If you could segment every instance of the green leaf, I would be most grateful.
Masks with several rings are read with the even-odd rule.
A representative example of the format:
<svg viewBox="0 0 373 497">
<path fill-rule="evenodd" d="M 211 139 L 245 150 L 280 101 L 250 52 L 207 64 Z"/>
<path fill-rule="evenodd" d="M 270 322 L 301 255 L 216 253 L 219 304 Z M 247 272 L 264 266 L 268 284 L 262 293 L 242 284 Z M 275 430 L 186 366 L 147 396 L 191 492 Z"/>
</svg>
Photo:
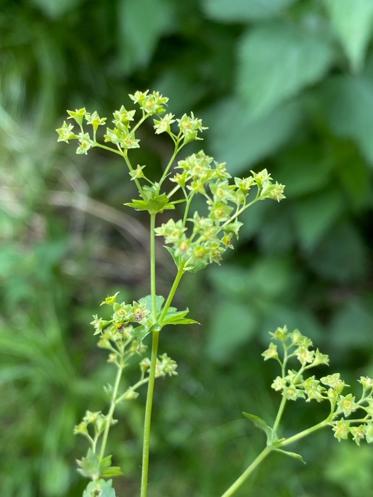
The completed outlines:
<svg viewBox="0 0 373 497">
<path fill-rule="evenodd" d="M 173 210 L 175 207 L 173 203 L 169 201 L 168 197 L 165 193 L 161 194 L 159 192 L 159 186 L 155 184 L 151 186 L 144 186 L 141 195 L 142 199 L 133 199 L 132 202 L 124 204 L 125 205 L 133 208 L 138 211 L 147 211 L 151 214 L 161 213 L 165 210 Z"/>
<path fill-rule="evenodd" d="M 207 353 L 210 358 L 218 362 L 223 362 L 230 359 L 230 357 L 236 350 L 250 339 L 256 330 L 257 322 L 257 316 L 249 306 L 227 300 L 222 302 L 217 306 L 213 313 L 208 339 L 207 348 Z"/>
<path fill-rule="evenodd" d="M 319 242 L 338 218 L 343 211 L 344 201 L 338 190 L 328 190 L 319 194 L 315 194 L 297 202 L 294 208 L 294 216 L 298 237 L 303 247 L 308 250 L 313 249 Z"/>
<path fill-rule="evenodd" d="M 168 198 L 166 194 L 163 194 L 148 200 L 134 199 L 130 203 L 125 203 L 126 206 L 131 207 L 137 211 L 147 211 L 151 214 L 161 213 L 165 210 L 172 210 L 175 208 L 173 203 L 169 202 Z"/>
<path fill-rule="evenodd" d="M 372 301 L 356 298 L 352 298 L 343 304 L 335 313 L 329 326 L 330 342 L 334 350 L 339 350 L 343 349 L 350 353 L 352 349 L 360 347 L 363 350 L 370 341 L 373 327 L 373 322 Z"/>
<path fill-rule="evenodd" d="M 123 474 L 121 468 L 118 466 L 111 466 L 112 456 L 108 455 L 101 460 L 100 465 L 100 476 L 107 478 L 113 477 L 120 476 Z"/>
<path fill-rule="evenodd" d="M 365 77 L 341 76 L 333 79 L 324 86 L 321 96 L 320 105 L 326 114 L 330 126 L 337 135 L 353 139 L 358 145 L 369 163 L 373 166 L 373 142 L 372 138 L 373 120 L 373 114 L 371 110 L 373 107 L 373 83 Z"/>
<path fill-rule="evenodd" d="M 112 481 L 110 480 L 106 481 L 101 479 L 99 480 L 90 482 L 87 486 L 83 493 L 83 497 L 116 497 L 115 489 L 112 486 Z"/>
<path fill-rule="evenodd" d="M 139 300 L 140 303 L 144 304 L 149 311 L 152 311 L 152 298 L 151 294 L 141 298 Z M 160 295 L 156 295 L 156 312 L 159 313 L 165 300 L 163 296 Z"/>
<path fill-rule="evenodd" d="M 258 20 L 274 16 L 280 13 L 289 6 L 293 4 L 296 0 L 210 0 L 204 0 L 202 5 L 204 10 L 209 18 L 227 22 L 243 22 L 249 20 Z"/>
<path fill-rule="evenodd" d="M 208 136 L 208 145 L 214 155 L 229 163 L 229 172 L 233 174 L 240 173 L 256 162 L 273 153 L 293 136 L 301 121 L 302 111 L 299 102 L 292 102 L 279 107 L 264 117 L 256 118 L 250 113 L 245 102 L 236 97 L 233 97 L 222 101 L 210 108 L 204 117 L 209 125 Z"/>
<path fill-rule="evenodd" d="M 223 294 L 227 299 L 231 298 L 240 299 L 245 302 L 250 301 L 250 306 L 257 301 L 259 296 L 268 299 L 276 299 L 290 291 L 294 280 L 294 270 L 288 258 L 280 257 L 263 257 L 253 262 L 249 270 L 237 265 L 227 265 L 220 268 L 211 268 L 208 274 L 213 284 L 219 292 Z"/>
<path fill-rule="evenodd" d="M 326 186 L 331 176 L 332 164 L 331 158 L 325 154 L 324 150 L 314 146 L 312 143 L 307 142 L 303 144 L 295 146 L 281 154 L 278 160 L 278 165 L 275 170 L 274 175 L 278 181 L 286 185 L 286 197 L 289 199 L 315 192 Z"/>
<path fill-rule="evenodd" d="M 241 40 L 239 52 L 238 90 L 240 94 L 247 103 L 254 117 L 265 115 L 286 99 L 297 94 L 303 88 L 320 80 L 328 69 L 332 61 L 332 52 L 330 44 L 319 32 L 308 29 L 306 25 L 299 26 L 284 22 L 271 23 L 248 30 Z"/>
<path fill-rule="evenodd" d="M 185 109 L 193 108 L 198 100 L 203 96 L 206 91 L 206 87 L 203 81 L 198 80 L 198 73 L 194 73 L 194 66 L 188 59 L 188 64 L 180 60 L 179 65 L 167 66 L 166 69 L 154 83 L 153 87 L 157 89 L 160 93 L 169 96 L 168 111 L 177 114 L 185 113 Z M 196 62 L 197 67 L 199 58 Z"/>
<path fill-rule="evenodd" d="M 95 479 L 100 476 L 100 465 L 98 457 L 91 449 L 89 449 L 86 456 L 81 459 L 77 461 L 78 467 L 78 472 L 83 476 L 88 478 Z"/>
<path fill-rule="evenodd" d="M 305 460 L 303 458 L 300 454 L 293 452 L 287 451 L 280 449 L 274 448 L 275 451 L 302 462 L 304 464 L 306 464 Z"/>
<path fill-rule="evenodd" d="M 309 263 L 319 276 L 326 279 L 342 283 L 357 281 L 361 280 L 366 276 L 367 266 L 367 252 L 361 236 L 355 227 L 347 223 L 339 223 L 332 229 L 328 231 L 328 235 L 322 241 L 309 257 Z"/>
<path fill-rule="evenodd" d="M 253 423 L 257 428 L 261 430 L 266 434 L 268 442 L 269 440 L 270 442 L 272 435 L 272 428 L 269 426 L 267 424 L 263 419 L 256 415 L 250 413 L 244 412 L 243 411 L 243 416 Z"/>
<path fill-rule="evenodd" d="M 360 70 L 363 64 L 365 54 L 372 32 L 373 10 L 373 2 L 370 0 L 324 0 L 331 20 L 331 23 L 350 61 L 351 66 L 354 71 Z"/>
<path fill-rule="evenodd" d="M 172 31 L 174 27 L 174 8 L 172 1 L 164 0 L 120 0 L 118 8 L 120 50 L 121 54 L 120 58 L 121 64 L 125 72 L 129 72 L 135 68 L 144 66 L 148 63 L 161 36 Z"/>
<path fill-rule="evenodd" d="M 69 11 L 75 8 L 82 0 L 62 0 L 58 1 L 52 0 L 32 0 L 31 3 L 40 8 L 45 14 L 51 18 L 56 18 L 60 17 Z"/>
<path fill-rule="evenodd" d="M 78 472 L 84 476 L 88 478 L 95 479 L 101 477 L 111 477 L 118 476 L 122 475 L 122 470 L 117 466 L 111 466 L 112 455 L 105 456 L 100 462 L 98 455 L 91 450 L 93 449 L 88 449 L 87 455 L 77 462 L 78 464 Z"/>
<path fill-rule="evenodd" d="M 189 314 L 189 309 L 183 310 L 184 311 L 179 311 L 178 312 L 176 308 L 170 307 L 166 315 L 160 324 L 162 325 L 160 326 L 173 325 L 182 325 L 199 324 L 199 322 L 193 319 L 185 317 Z"/>
</svg>

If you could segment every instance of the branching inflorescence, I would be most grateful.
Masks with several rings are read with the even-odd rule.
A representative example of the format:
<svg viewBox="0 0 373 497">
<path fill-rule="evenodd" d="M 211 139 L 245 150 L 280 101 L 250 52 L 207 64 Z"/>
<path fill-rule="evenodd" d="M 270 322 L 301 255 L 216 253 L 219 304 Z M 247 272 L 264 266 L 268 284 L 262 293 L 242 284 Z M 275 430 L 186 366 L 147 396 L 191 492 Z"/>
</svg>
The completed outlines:
<svg viewBox="0 0 373 497">
<path fill-rule="evenodd" d="M 205 128 L 201 120 L 192 113 L 178 118 L 166 111 L 167 98 L 156 92 L 137 92 L 129 96 L 136 108 L 128 109 L 123 106 L 113 113 L 110 126 L 106 126 L 107 118 L 82 108 L 68 112 L 68 118 L 57 131 L 59 141 L 68 143 L 72 141 L 77 142 L 76 153 L 85 155 L 92 149 L 103 149 L 122 157 L 139 196 L 126 204 L 137 211 L 147 212 L 149 216 L 150 274 L 150 295 L 130 304 L 118 301 L 118 294 L 106 298 L 101 304 L 111 309 L 111 316 L 94 316 L 91 323 L 98 338 L 98 346 L 108 352 L 108 361 L 117 368 L 114 383 L 106 389 L 111 401 L 107 413 L 87 411 L 82 421 L 75 427 L 75 432 L 85 437 L 89 443 L 88 453 L 78 462 L 80 472 L 90 480 L 83 497 L 114 497 L 115 493 L 110 478 L 121 474 L 120 468 L 111 464 L 111 456 L 106 454 L 110 427 L 117 422 L 114 417 L 117 404 L 138 398 L 140 386 L 147 385 L 144 427 L 141 484 L 141 497 L 147 497 L 152 408 L 156 378 L 177 375 L 177 363 L 166 354 L 158 355 L 160 331 L 168 325 L 189 325 L 197 322 L 188 317 L 189 309 L 177 310 L 172 305 L 178 287 L 185 273 L 198 271 L 213 263 L 220 263 L 227 249 L 231 249 L 242 225 L 239 219 L 243 212 L 258 201 L 268 199 L 279 201 L 284 198 L 284 186 L 273 180 L 267 170 L 253 172 L 245 178 L 232 178 L 224 163 L 217 163 L 202 150 L 187 156 L 177 157 L 189 143 L 201 140 L 201 135 Z M 267 446 L 253 463 L 223 495 L 232 496 L 261 461 L 273 450 L 297 457 L 294 453 L 284 451 L 284 447 L 325 426 L 332 426 L 335 436 L 340 440 L 352 435 L 357 444 L 363 439 L 372 442 L 372 379 L 361 378 L 363 393 L 357 401 L 352 394 L 343 395 L 346 386 L 337 373 L 320 379 L 307 375 L 312 368 L 328 363 L 328 357 L 311 348 L 311 342 L 297 331 L 290 333 L 284 328 L 278 328 L 273 335 L 274 341 L 263 354 L 265 359 L 274 359 L 280 363 L 282 374 L 274 380 L 272 387 L 283 395 L 276 419 L 272 427 L 256 416 L 245 413 L 247 417 L 267 433 Z M 160 177 L 155 180 L 147 177 L 145 164 L 132 164 L 130 152 L 140 147 L 139 133 L 141 126 L 151 120 L 155 135 L 167 134 L 171 140 L 173 149 Z M 289 438 L 278 438 L 277 434 L 286 403 L 298 399 L 330 402 L 330 412 L 327 418 L 319 424 Z M 156 246 L 155 239 L 161 237 L 176 266 L 176 275 L 166 298 L 157 295 L 156 272 Z M 123 389 L 124 373 L 129 364 L 138 362 L 139 378 L 133 385 Z M 295 358 L 301 366 L 295 370 L 288 369 L 288 362 Z M 157 215 L 167 212 L 167 220 L 157 225 Z M 147 338 L 151 334 L 151 355 L 146 357 Z M 348 417 L 355 412 L 363 413 L 357 420 Z"/>
<path fill-rule="evenodd" d="M 267 445 L 254 461 L 231 486 L 223 495 L 223 497 L 234 495 L 257 466 L 273 451 L 298 459 L 303 460 L 302 456 L 294 452 L 290 452 L 283 449 L 302 439 L 323 428 L 331 427 L 335 437 L 339 441 L 348 439 L 350 435 L 357 446 L 364 440 L 369 443 L 373 443 L 373 379 L 368 377 L 360 377 L 361 392 L 359 397 L 355 397 L 352 393 L 346 393 L 349 386 L 342 379 L 340 373 L 335 373 L 317 378 L 312 372 L 316 367 L 329 365 L 329 356 L 314 348 L 311 339 L 301 334 L 299 330 L 288 331 L 287 326 L 277 328 L 271 335 L 272 341 L 262 355 L 265 361 L 274 360 L 278 362 L 282 373 L 275 378 L 271 386 L 275 391 L 280 392 L 282 396 L 278 411 L 272 426 L 256 415 L 243 413 L 255 426 L 265 432 L 267 439 Z M 295 401 L 300 399 L 308 403 L 313 401 L 318 403 L 326 402 L 329 406 L 327 415 L 322 421 L 308 428 L 286 438 L 280 437 L 279 428 L 288 401 Z"/>
</svg>

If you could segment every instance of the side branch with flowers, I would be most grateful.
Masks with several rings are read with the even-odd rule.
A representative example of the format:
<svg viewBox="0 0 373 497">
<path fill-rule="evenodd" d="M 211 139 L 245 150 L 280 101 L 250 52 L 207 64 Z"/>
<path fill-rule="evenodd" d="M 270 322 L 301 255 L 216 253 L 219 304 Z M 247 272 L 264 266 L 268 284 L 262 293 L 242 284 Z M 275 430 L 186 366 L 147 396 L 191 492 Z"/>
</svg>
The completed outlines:
<svg viewBox="0 0 373 497">
<path fill-rule="evenodd" d="M 108 389 L 109 406 L 105 413 L 87 411 L 82 421 L 76 427 L 75 432 L 85 437 L 89 446 L 86 454 L 78 463 L 81 474 L 91 480 L 84 493 L 84 497 L 115 497 L 111 478 L 121 474 L 120 467 L 112 465 L 112 457 L 107 452 L 110 430 L 115 423 L 115 411 L 118 404 L 136 399 L 142 386 L 147 385 L 144 424 L 140 497 L 148 497 L 149 464 L 152 411 L 156 379 L 177 374 L 177 363 L 165 353 L 158 355 L 160 332 L 167 326 L 195 324 L 187 309 L 179 310 L 172 306 L 175 295 L 184 276 L 189 272 L 196 272 L 213 263 L 220 264 L 226 250 L 231 249 L 242 225 L 239 219 L 241 214 L 257 202 L 268 199 L 280 201 L 284 198 L 284 186 L 273 181 L 267 170 L 252 172 L 246 178 L 232 178 L 224 163 L 217 163 L 202 150 L 187 156 L 183 149 L 191 142 L 201 140 L 201 133 L 206 129 L 199 118 L 185 114 L 178 118 L 166 111 L 167 98 L 156 92 L 136 92 L 129 96 L 136 108 L 130 109 L 123 106 L 113 113 L 110 127 L 105 126 L 108 119 L 83 108 L 68 112 L 68 118 L 57 131 L 59 142 L 77 142 L 76 154 L 86 154 L 96 147 L 121 156 L 139 195 L 125 205 L 135 210 L 147 212 L 149 216 L 149 280 L 150 294 L 132 303 L 121 302 L 117 294 L 107 297 L 102 303 L 111 313 L 101 316 L 95 315 L 91 323 L 98 338 L 98 346 L 108 352 L 108 361 L 114 365 L 116 373 L 113 383 Z M 267 446 L 253 463 L 223 495 L 232 496 L 258 465 L 273 450 L 294 456 L 282 448 L 324 426 L 331 425 L 339 439 L 351 432 L 356 440 L 371 439 L 371 410 L 360 425 L 351 426 L 340 415 L 346 413 L 347 402 L 351 403 L 351 412 L 364 406 L 371 408 L 372 387 L 369 379 L 365 380 L 362 400 L 354 402 L 353 397 L 345 396 L 326 377 L 318 381 L 314 377 L 304 378 L 304 373 L 317 365 L 326 363 L 326 356 L 310 349 L 311 343 L 298 332 L 288 333 L 286 329 L 277 329 L 273 336 L 282 346 L 283 357 L 273 342 L 263 357 L 276 359 L 281 365 L 282 375 L 274 380 L 273 388 L 282 392 L 282 400 L 274 425 L 270 427 L 256 416 L 245 414 L 248 418 L 267 433 Z M 319 401 L 329 399 L 332 407 L 328 419 L 317 426 L 286 439 L 276 437 L 287 402 L 298 398 Z M 156 135 L 167 134 L 172 142 L 172 152 L 159 178 L 148 178 L 145 164 L 133 164 L 130 151 L 140 147 L 139 128 L 150 121 Z M 156 237 L 163 237 L 165 246 L 175 265 L 175 278 L 166 297 L 157 294 Z M 123 382 L 128 364 L 138 363 L 139 377 L 133 385 L 123 390 Z M 298 371 L 287 370 L 287 362 L 296 356 L 302 365 Z M 157 224 L 158 215 L 165 212 L 170 214 L 166 222 Z M 146 355 L 149 337 L 151 341 L 150 358 Z"/>
</svg>

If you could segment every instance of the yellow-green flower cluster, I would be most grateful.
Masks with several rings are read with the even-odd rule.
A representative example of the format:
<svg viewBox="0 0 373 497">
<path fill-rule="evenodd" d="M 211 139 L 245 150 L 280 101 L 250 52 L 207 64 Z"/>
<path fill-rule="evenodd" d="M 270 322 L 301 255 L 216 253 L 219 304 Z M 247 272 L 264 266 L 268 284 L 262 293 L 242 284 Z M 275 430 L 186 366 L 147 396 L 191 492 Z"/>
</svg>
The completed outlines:
<svg viewBox="0 0 373 497">
<path fill-rule="evenodd" d="M 177 375 L 177 363 L 165 353 L 164 353 L 157 358 L 156 367 L 156 377 L 158 378 L 160 377 L 173 376 Z M 151 363 L 149 358 L 144 358 L 140 363 L 140 369 L 144 375 L 149 373 Z"/>
<path fill-rule="evenodd" d="M 149 117 L 164 114 L 168 98 L 163 96 L 157 91 L 149 92 L 148 90 L 144 92 L 138 91 L 128 97 L 138 106 L 140 113 L 138 124 L 134 124 L 136 109 L 127 109 L 122 105 L 119 110 L 114 111 L 112 121 L 113 127 L 106 127 L 103 137 L 104 142 L 113 144 L 119 152 L 125 153 L 130 149 L 139 148 L 139 139 L 137 139 L 135 133 L 139 125 Z M 90 113 L 84 107 L 74 110 L 67 110 L 68 119 L 73 121 L 74 124 L 64 121 L 61 127 L 56 129 L 58 136 L 58 141 L 67 143 L 71 140 L 78 140 L 77 154 L 82 154 L 86 155 L 91 148 L 103 146 L 97 140 L 97 133 L 98 129 L 106 124 L 107 117 L 100 117 L 97 111 Z M 87 124 L 91 128 L 88 132 L 86 128 Z"/>
<path fill-rule="evenodd" d="M 280 392 L 285 399 L 293 401 L 303 398 L 307 403 L 314 400 L 318 402 L 327 401 L 330 405 L 330 414 L 328 423 L 332 428 L 334 435 L 339 441 L 346 439 L 351 435 L 355 443 L 359 444 L 364 439 L 369 443 L 373 442 L 373 379 L 368 377 L 361 377 L 359 381 L 362 387 L 362 394 L 358 400 L 352 393 L 344 393 L 348 386 L 344 381 L 339 373 L 335 373 L 324 376 L 319 379 L 314 376 L 305 376 L 309 370 L 320 365 L 329 366 L 329 357 L 313 347 L 312 341 L 297 330 L 289 331 L 285 325 L 276 329 L 271 335 L 273 340 L 262 354 L 265 360 L 273 359 L 280 363 L 282 374 L 274 379 L 272 386 L 274 390 Z M 290 360 L 298 362 L 298 369 L 288 369 L 288 364 Z"/>
<path fill-rule="evenodd" d="M 178 119 L 171 113 L 166 113 L 163 117 L 154 120 L 154 126 L 155 134 L 168 133 L 174 142 L 181 142 L 183 146 L 193 141 L 202 139 L 200 135 L 207 127 L 203 126 L 202 120 L 194 116 L 192 111 L 190 115 L 184 114 Z"/>
<path fill-rule="evenodd" d="M 112 308 L 111 318 L 107 319 L 94 315 L 91 324 L 94 329 L 94 335 L 99 335 L 98 346 L 109 351 L 109 362 L 117 364 L 122 364 L 130 357 L 135 354 L 142 354 L 144 350 L 144 346 L 142 340 L 146 332 L 150 329 L 152 322 L 149 310 L 145 302 L 133 302 L 131 305 L 124 302 L 118 302 L 118 293 L 106 298 L 101 304 L 109 306 Z"/>
<path fill-rule="evenodd" d="M 98 438 L 104 430 L 105 426 L 106 417 L 99 411 L 94 412 L 87 410 L 82 420 L 79 424 L 75 426 L 74 430 L 74 434 L 80 435 L 84 436 L 89 439 L 94 440 Z"/>
<path fill-rule="evenodd" d="M 202 151 L 180 160 L 175 168 L 179 171 L 170 178 L 184 194 L 187 208 L 183 219 L 176 221 L 171 219 L 156 229 L 156 235 L 165 237 L 165 242 L 178 267 L 182 266 L 186 270 L 199 270 L 211 263 L 220 263 L 224 252 L 229 248 L 233 248 L 233 239 L 238 237 L 240 227 L 239 216 L 244 210 L 257 201 L 268 198 L 279 201 L 284 197 L 284 187 L 278 183 L 274 183 L 269 173 L 265 170 L 257 173 L 252 171 L 249 177 L 232 179 L 224 163 L 217 163 Z M 196 209 L 193 215 L 189 214 L 189 208 L 193 199 L 197 194 L 204 199 L 205 208 L 200 212 Z"/>
</svg>

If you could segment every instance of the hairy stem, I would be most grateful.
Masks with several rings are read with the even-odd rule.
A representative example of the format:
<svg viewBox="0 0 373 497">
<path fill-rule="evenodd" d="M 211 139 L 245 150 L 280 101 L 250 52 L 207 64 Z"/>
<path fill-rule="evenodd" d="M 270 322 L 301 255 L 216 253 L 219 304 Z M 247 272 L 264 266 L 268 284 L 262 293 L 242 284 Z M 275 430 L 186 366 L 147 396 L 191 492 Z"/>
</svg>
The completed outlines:
<svg viewBox="0 0 373 497">
<path fill-rule="evenodd" d="M 222 497 L 229 497 L 235 494 L 236 492 L 242 485 L 252 473 L 262 462 L 270 453 L 273 449 L 270 447 L 265 447 L 254 460 L 247 468 L 235 481 L 222 495 Z"/>
</svg>

